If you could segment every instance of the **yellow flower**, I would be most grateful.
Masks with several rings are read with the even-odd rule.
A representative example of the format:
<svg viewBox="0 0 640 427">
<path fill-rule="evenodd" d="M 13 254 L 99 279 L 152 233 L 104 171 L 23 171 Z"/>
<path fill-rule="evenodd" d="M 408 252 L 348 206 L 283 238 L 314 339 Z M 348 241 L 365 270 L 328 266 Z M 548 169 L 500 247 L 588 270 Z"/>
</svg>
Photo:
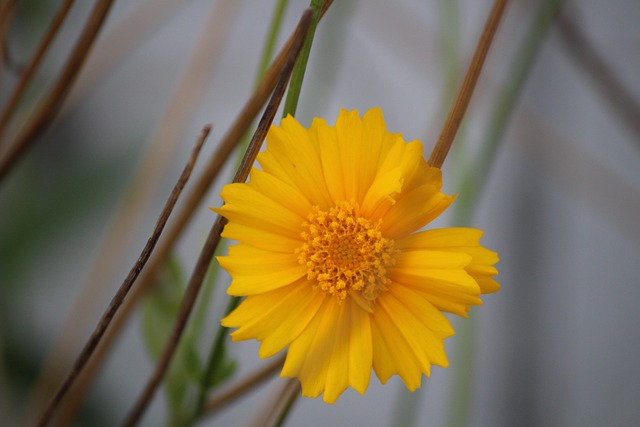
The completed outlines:
<svg viewBox="0 0 640 427">
<path fill-rule="evenodd" d="M 236 310 L 222 320 L 223 326 L 239 328 L 232 333 L 233 340 L 259 339 L 259 356 L 269 357 L 289 347 L 281 376 L 300 378 L 303 396 L 318 397 L 322 392 L 324 401 L 332 404 L 349 385 L 362 394 L 368 386 L 372 368 L 383 384 L 397 373 L 412 392 L 420 386 L 422 374 L 430 375 L 430 365 L 448 366 L 443 340 L 455 333 L 443 312 L 466 316 L 471 305 L 481 305 L 480 294 L 497 291 L 500 287 L 493 279 L 497 254 L 479 245 L 482 232 L 468 227 L 417 231 L 441 214 L 455 198 L 441 193 L 441 170 L 426 165 L 420 141 L 406 143 L 399 134 L 388 133 L 380 109 L 371 109 L 361 119 L 357 112 L 341 111 L 334 128 L 317 118 L 307 130 L 290 116 L 269 130 L 266 150 L 257 157 L 261 169 L 253 168 L 248 183 L 226 185 L 221 194 L 225 204 L 215 211 L 229 219 L 222 236 L 241 242 L 229 249 L 229 255 L 218 260 L 232 277 L 229 294 L 246 297 Z"/>
</svg>

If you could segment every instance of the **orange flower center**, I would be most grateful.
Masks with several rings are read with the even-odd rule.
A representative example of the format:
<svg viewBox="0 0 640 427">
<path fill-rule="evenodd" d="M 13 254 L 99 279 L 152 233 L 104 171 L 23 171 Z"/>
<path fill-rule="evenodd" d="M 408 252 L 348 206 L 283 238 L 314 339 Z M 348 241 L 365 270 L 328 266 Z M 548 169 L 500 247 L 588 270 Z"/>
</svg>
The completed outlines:
<svg viewBox="0 0 640 427">
<path fill-rule="evenodd" d="M 374 223 L 368 219 L 358 215 L 358 205 L 354 202 L 341 202 L 327 212 L 315 207 L 303 225 L 304 230 L 301 234 L 305 242 L 296 252 L 299 262 L 307 267 L 307 279 L 316 279 L 318 288 L 343 300 L 350 294 L 356 292 L 369 301 L 375 300 L 379 293 L 385 290 L 389 280 L 386 276 L 386 267 L 393 263 L 394 241 L 383 237 L 379 229 L 381 221 Z"/>
</svg>

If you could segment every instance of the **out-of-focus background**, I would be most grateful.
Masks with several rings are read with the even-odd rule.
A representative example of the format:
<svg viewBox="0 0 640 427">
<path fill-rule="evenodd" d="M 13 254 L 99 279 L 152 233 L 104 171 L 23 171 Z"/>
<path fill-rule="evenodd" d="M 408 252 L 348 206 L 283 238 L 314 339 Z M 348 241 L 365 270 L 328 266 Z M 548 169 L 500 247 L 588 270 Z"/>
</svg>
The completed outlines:
<svg viewBox="0 0 640 427">
<path fill-rule="evenodd" d="M 317 399 L 298 399 L 287 425 L 395 425 L 446 426 L 465 424 L 476 426 L 640 426 L 640 333 L 640 115 L 640 3 L 635 0 L 579 1 L 512 0 L 509 5 L 489 55 L 455 147 L 444 166 L 446 193 L 460 193 L 460 179 L 473 165 L 482 164 L 472 208 L 440 218 L 434 226 L 473 226 L 485 230 L 484 245 L 498 251 L 501 291 L 484 297 L 484 306 L 472 308 L 469 320 L 453 320 L 460 333 L 446 341 L 452 365 L 447 369 L 435 368 L 420 391 L 410 395 L 396 377 L 383 386 L 374 377 L 365 397 L 349 389 L 332 407 Z M 120 0 L 115 3 L 91 53 L 61 111 L 0 186 L 0 425 L 13 425 L 41 408 L 32 391 L 42 364 L 58 341 L 59 373 L 65 371 L 143 247 L 204 123 L 215 124 L 201 159 L 208 158 L 251 93 L 275 1 L 201 0 Z M 336 0 L 318 27 L 296 117 L 307 126 L 315 115 L 333 122 L 340 109 L 382 108 L 389 130 L 423 142 L 428 156 L 493 2 L 486 0 Z M 115 425 L 121 422 L 155 366 L 144 343 L 144 316 L 136 312 L 86 395 L 75 425 Z M 3 107 L 62 1 L 23 0 L 15 4 L 7 29 L 0 79 L 0 101 Z M 93 2 L 76 2 L 0 142 L 0 156 L 56 79 L 93 6 Z M 176 257 L 187 277 L 215 216 L 207 207 L 221 204 L 217 193 L 232 171 L 230 166 L 216 182 L 180 242 Z M 238 402 L 200 425 L 243 425 L 252 421 L 280 386 L 276 378 Z M 226 277 L 221 277 L 203 329 L 202 358 L 210 346 L 221 315 Z M 238 378 L 260 366 L 255 342 L 230 344 L 230 355 L 238 360 Z M 308 2 L 290 0 L 276 45 L 281 48 Z M 167 411 L 166 396 L 159 391 L 142 425 L 165 425 Z M 469 411 L 456 421 L 456 407 L 469 398 Z M 116 234 L 130 220 L 131 232 Z M 101 260 L 106 270 L 94 269 Z"/>
</svg>

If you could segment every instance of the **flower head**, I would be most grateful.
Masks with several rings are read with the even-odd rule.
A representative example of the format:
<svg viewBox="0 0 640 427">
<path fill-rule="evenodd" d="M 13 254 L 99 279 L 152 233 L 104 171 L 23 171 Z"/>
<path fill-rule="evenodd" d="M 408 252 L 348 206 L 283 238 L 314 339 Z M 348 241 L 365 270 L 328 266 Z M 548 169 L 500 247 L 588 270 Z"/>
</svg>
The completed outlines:
<svg viewBox="0 0 640 427">
<path fill-rule="evenodd" d="M 239 328 L 232 333 L 233 340 L 259 339 L 259 356 L 269 357 L 288 347 L 282 376 L 299 378 L 304 396 L 319 397 L 332 404 L 349 385 L 362 394 L 368 386 L 372 368 L 383 383 L 396 373 L 412 391 L 420 386 L 422 374 L 430 375 L 430 365 L 448 366 L 443 340 L 455 333 L 443 312 L 466 316 L 471 305 L 481 305 L 480 294 L 497 291 L 500 287 L 493 279 L 497 254 L 479 245 L 482 232 L 468 227 L 417 231 L 441 214 L 455 198 L 441 193 L 441 170 L 426 165 L 420 141 L 406 143 L 399 134 L 388 133 L 380 109 L 371 109 L 361 119 L 357 112 L 341 111 L 334 128 L 317 118 L 307 130 L 290 116 L 269 130 L 266 150 L 257 157 L 261 169 L 253 168 L 248 183 L 226 185 L 221 194 L 225 204 L 215 211 L 229 219 L 222 236 L 238 241 L 219 262 L 233 277 L 228 293 L 246 297 L 236 310 L 222 320 L 223 326 Z"/>
</svg>

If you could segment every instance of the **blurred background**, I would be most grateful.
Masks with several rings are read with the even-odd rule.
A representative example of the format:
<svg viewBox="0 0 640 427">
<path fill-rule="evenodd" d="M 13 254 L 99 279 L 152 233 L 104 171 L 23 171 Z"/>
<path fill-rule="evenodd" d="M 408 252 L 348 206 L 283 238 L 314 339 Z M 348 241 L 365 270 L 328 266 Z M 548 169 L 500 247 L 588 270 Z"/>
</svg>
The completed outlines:
<svg viewBox="0 0 640 427">
<path fill-rule="evenodd" d="M 317 399 L 298 398 L 287 425 L 458 426 L 640 426 L 640 333 L 640 225 L 640 4 L 637 0 L 583 1 L 512 0 L 508 6 L 452 153 L 444 164 L 444 192 L 461 194 L 455 207 L 433 226 L 473 226 L 484 230 L 483 244 L 499 253 L 500 292 L 483 297 L 484 306 L 472 308 L 469 319 L 452 319 L 459 333 L 445 343 L 452 365 L 447 369 L 435 368 L 418 392 L 410 394 L 396 377 L 383 386 L 374 377 L 365 397 L 349 389 L 332 407 Z M 199 172 L 253 90 L 263 47 L 276 2 L 225 0 L 116 0 L 89 56 L 58 114 L 0 184 L 0 425 L 19 425 L 44 406 L 33 391 L 44 375 L 57 385 L 142 249 L 203 125 L 215 125 L 194 175 Z M 493 2 L 486 0 L 336 0 L 318 26 L 296 116 L 306 126 L 318 115 L 333 124 L 340 108 L 362 112 L 381 106 L 389 130 L 424 142 L 427 157 L 437 137 Z M 88 426 L 117 425 L 125 416 L 153 370 L 153 333 L 164 324 L 137 309 L 86 393 L 79 414 L 58 423 Z M 23 0 L 16 2 L 2 29 L 4 61 L 0 73 L 0 110 L 5 106 L 62 1 Z M 76 1 L 0 139 L 0 158 L 55 82 L 95 3 Z M 215 216 L 207 207 L 220 205 L 218 193 L 233 171 L 229 165 L 215 182 L 179 242 L 174 259 L 187 278 Z M 281 386 L 276 377 L 235 404 L 201 421 L 201 425 L 244 425 L 253 421 Z M 227 277 L 221 274 L 205 313 L 198 349 L 205 359 L 222 314 Z M 237 361 L 236 379 L 262 365 L 255 341 L 229 344 L 228 354 Z M 284 14 L 275 50 L 281 47 L 309 2 L 291 0 Z M 167 396 L 159 391 L 142 424 L 151 426 L 167 424 Z"/>
</svg>

